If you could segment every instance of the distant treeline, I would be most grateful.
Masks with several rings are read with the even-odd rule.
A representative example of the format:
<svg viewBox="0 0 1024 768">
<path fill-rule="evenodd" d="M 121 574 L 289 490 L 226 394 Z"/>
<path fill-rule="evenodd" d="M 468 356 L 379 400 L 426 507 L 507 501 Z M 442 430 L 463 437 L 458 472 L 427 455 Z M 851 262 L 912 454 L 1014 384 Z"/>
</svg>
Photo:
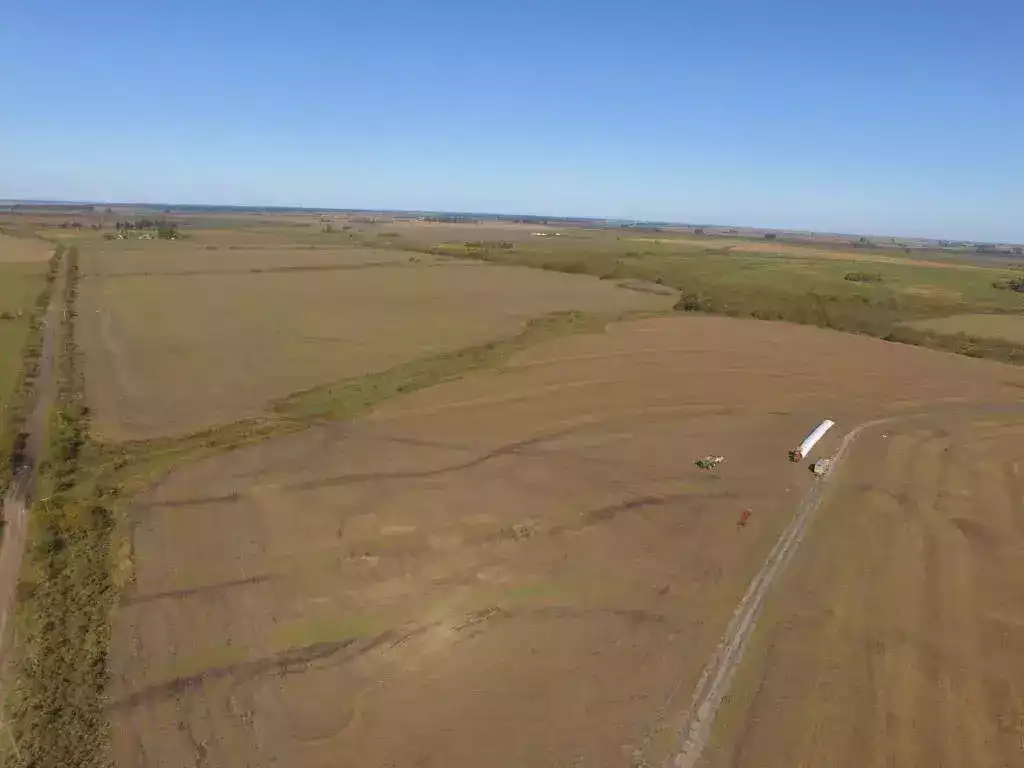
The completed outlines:
<svg viewBox="0 0 1024 768">
<path fill-rule="evenodd" d="M 171 229 L 176 230 L 178 227 L 176 223 L 166 219 L 154 219 L 143 218 L 133 221 L 119 221 L 115 223 L 115 228 L 119 231 L 148 230 Z"/>
</svg>

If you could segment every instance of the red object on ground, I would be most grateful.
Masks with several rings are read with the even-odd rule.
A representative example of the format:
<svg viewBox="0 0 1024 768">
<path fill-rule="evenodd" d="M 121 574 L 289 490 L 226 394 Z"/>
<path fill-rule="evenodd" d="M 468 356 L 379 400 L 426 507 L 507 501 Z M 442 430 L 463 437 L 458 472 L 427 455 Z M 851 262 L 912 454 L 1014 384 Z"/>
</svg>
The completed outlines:
<svg viewBox="0 0 1024 768">
<path fill-rule="evenodd" d="M 743 511 L 737 524 L 739 528 L 740 527 L 744 527 L 750 518 L 751 516 L 751 510 L 747 509 Z"/>
</svg>

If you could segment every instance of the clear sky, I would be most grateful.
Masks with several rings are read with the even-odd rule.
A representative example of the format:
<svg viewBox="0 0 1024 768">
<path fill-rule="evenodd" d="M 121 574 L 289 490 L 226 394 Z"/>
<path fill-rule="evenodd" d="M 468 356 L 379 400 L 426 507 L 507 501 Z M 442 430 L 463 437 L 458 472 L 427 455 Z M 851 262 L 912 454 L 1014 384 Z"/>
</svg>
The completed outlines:
<svg viewBox="0 0 1024 768">
<path fill-rule="evenodd" d="M 22 198 L 421 209 L 588 215 L 1024 242 L 1024 4 L 1018 0 L 632 0 L 347 1 L 343 0 L 135 0 L 7 0 L 0 21 L 0 198 Z"/>
</svg>

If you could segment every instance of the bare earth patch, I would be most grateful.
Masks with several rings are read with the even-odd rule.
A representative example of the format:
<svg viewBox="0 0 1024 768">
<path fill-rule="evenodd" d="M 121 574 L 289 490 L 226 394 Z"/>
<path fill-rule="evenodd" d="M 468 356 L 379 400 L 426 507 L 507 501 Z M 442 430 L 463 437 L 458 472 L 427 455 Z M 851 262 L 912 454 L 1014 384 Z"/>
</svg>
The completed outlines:
<svg viewBox="0 0 1024 768">
<path fill-rule="evenodd" d="M 806 466 L 791 464 L 785 454 L 822 415 L 837 419 L 841 429 L 873 416 L 972 402 L 1014 402 L 1024 381 L 1021 370 L 812 328 L 689 316 L 618 324 L 603 334 L 565 338 L 519 353 L 504 367 L 394 400 L 369 418 L 281 438 L 181 468 L 136 504 L 133 513 L 136 583 L 115 616 L 109 693 L 116 761 L 122 765 L 164 765 L 427 766 L 656 765 L 676 747 L 678 718 L 741 595 L 812 480 Z M 986 541 L 984 520 L 960 513 L 971 545 Z M 726 457 L 713 473 L 695 468 L 693 459 L 709 453 Z M 833 450 L 841 435 L 828 435 L 820 451 Z M 737 525 L 745 508 L 752 511 L 746 527 Z"/>
</svg>

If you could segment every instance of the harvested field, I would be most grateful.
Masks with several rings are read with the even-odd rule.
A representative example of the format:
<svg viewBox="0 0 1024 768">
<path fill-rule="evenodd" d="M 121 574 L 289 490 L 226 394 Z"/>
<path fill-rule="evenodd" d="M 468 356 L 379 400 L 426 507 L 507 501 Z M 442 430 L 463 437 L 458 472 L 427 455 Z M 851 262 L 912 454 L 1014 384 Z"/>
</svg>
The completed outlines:
<svg viewBox="0 0 1024 768">
<path fill-rule="evenodd" d="M 240 233 L 235 233 L 234 246 L 197 246 L 190 242 L 128 241 L 109 243 L 89 252 L 85 265 L 85 276 L 90 278 L 177 275 L 235 275 L 293 271 L 342 270 L 368 265 L 411 263 L 409 253 L 379 249 L 344 249 L 336 247 L 313 248 L 297 245 L 285 246 L 264 244 L 260 248 L 240 245 L 244 240 Z M 416 257 L 425 265 L 437 263 L 437 258 L 424 255 Z"/>
<path fill-rule="evenodd" d="M 841 474 L 815 526 L 769 604 L 719 719 L 719 729 L 705 755 L 708 768 L 754 765 L 775 768 L 799 765 L 880 768 L 887 766 L 1012 766 L 1024 762 L 1024 576 L 1019 565 L 1024 548 L 1024 431 L 1021 413 L 993 409 L 981 416 L 916 419 L 874 430 L 862 439 Z"/>
<path fill-rule="evenodd" d="M 405 361 L 516 334 L 527 320 L 558 310 L 576 310 L 615 314 L 631 310 L 670 309 L 675 297 L 629 291 L 596 279 L 431 257 L 366 250 L 221 252 L 192 252 L 171 243 L 150 249 L 105 251 L 88 257 L 81 299 L 81 324 L 90 402 L 95 412 L 94 431 L 107 439 L 141 438 L 180 433 L 265 412 L 270 401 L 318 384 L 383 370 Z"/>
<path fill-rule="evenodd" d="M 0 264 L 23 262 L 31 262 L 42 263 L 47 261 L 53 251 L 53 245 L 42 240 L 29 237 L 16 237 L 0 233 Z"/>
<path fill-rule="evenodd" d="M 1024 316 L 991 314 L 963 314 L 940 318 L 910 322 L 905 325 L 921 330 L 947 334 L 956 334 L 961 333 L 981 338 L 1000 339 L 1024 345 Z"/>
<path fill-rule="evenodd" d="M 811 328 L 705 317 L 648 319 L 613 326 L 605 333 L 553 340 L 515 355 L 504 367 L 395 399 L 364 420 L 324 426 L 179 468 L 136 504 L 132 512 L 135 582 L 115 617 L 109 694 L 116 762 L 121 765 L 334 765 L 395 766 L 657 765 L 677 747 L 680 716 L 740 597 L 812 480 L 805 466 L 788 463 L 786 453 L 823 414 L 838 420 L 837 434 L 870 417 L 1016 400 L 1024 380 L 1020 369 Z M 702 472 L 692 461 L 708 453 L 726 456 L 718 471 Z M 918 477 L 922 488 L 936 494 L 937 475 L 930 468 Z M 957 563 L 941 548 L 932 553 L 944 574 Z M 819 450 L 832 451 L 842 435 L 829 433 Z M 737 525 L 744 508 L 753 511 L 746 527 Z M 790 722 L 795 739 L 808 735 Z"/>
</svg>

